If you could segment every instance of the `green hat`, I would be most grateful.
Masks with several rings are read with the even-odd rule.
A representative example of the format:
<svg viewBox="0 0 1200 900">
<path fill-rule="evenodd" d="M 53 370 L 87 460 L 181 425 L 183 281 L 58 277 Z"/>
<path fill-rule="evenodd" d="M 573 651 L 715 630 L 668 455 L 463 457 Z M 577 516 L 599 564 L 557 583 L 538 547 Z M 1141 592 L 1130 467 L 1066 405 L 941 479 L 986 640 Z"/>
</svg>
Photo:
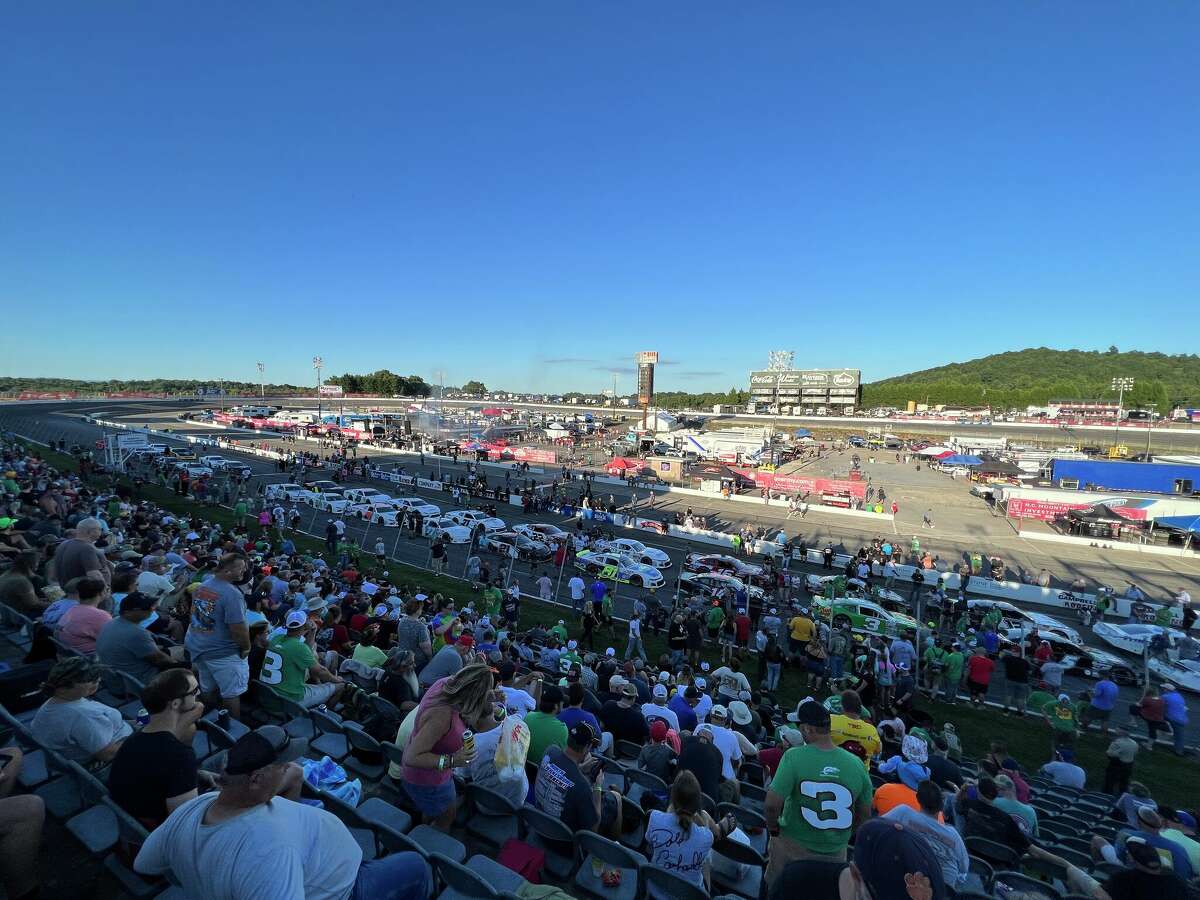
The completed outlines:
<svg viewBox="0 0 1200 900">
<path fill-rule="evenodd" d="M 6 530 L 12 527 L 16 520 L 10 517 L 0 517 L 0 530 Z"/>
</svg>

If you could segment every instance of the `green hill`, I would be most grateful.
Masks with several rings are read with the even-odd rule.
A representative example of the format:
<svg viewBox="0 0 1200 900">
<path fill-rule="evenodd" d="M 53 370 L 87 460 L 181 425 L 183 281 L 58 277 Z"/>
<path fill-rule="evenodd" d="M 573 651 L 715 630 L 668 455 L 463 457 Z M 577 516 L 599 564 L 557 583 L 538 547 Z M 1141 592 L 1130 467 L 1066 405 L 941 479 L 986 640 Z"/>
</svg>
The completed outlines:
<svg viewBox="0 0 1200 900">
<path fill-rule="evenodd" d="M 1162 353 L 1120 352 L 1112 346 L 1107 352 L 1040 348 L 1001 353 L 973 360 L 910 373 L 863 385 L 864 406 L 904 406 L 909 400 L 921 403 L 1012 408 L 1044 404 L 1051 399 L 1116 399 L 1110 383 L 1115 376 L 1134 378 L 1134 388 L 1125 394 L 1126 407 L 1155 408 L 1165 415 L 1175 406 L 1200 404 L 1200 356 L 1192 354 L 1170 356 Z"/>
</svg>

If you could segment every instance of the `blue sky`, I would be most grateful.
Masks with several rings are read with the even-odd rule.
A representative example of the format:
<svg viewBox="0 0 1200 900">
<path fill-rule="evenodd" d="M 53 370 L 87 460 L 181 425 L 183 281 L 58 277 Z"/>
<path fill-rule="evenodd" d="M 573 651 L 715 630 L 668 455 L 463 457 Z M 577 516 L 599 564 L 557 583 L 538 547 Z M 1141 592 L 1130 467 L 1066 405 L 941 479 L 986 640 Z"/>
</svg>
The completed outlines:
<svg viewBox="0 0 1200 900">
<path fill-rule="evenodd" d="M 742 386 L 772 348 L 795 349 L 800 365 L 861 367 L 867 380 L 1031 345 L 1195 352 L 1200 260 L 1200 6 L 1188 3 L 571 3 L 21 3 L 6 10 L 0 37 L 0 374 L 255 379 L 259 359 L 273 380 L 308 381 L 316 353 L 332 372 L 381 369 L 523 389 L 604 389 L 618 370 L 629 392 L 634 351 L 661 351 L 660 389 L 705 390 Z"/>
</svg>

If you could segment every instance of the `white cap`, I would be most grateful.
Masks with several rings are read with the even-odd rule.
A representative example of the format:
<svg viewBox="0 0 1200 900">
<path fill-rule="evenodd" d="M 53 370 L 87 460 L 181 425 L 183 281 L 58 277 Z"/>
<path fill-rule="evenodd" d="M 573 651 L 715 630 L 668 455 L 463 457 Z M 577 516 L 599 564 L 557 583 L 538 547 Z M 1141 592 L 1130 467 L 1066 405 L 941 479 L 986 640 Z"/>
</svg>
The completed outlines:
<svg viewBox="0 0 1200 900">
<path fill-rule="evenodd" d="M 384 604 L 378 604 L 374 609 L 374 613 L 376 617 L 381 617 L 387 614 L 389 608 Z"/>
<path fill-rule="evenodd" d="M 285 626 L 290 629 L 304 626 L 308 620 L 307 614 L 302 610 L 291 610 L 285 618 Z"/>
<path fill-rule="evenodd" d="M 606 657 L 615 657 L 615 649 L 611 647 L 608 647 L 605 652 Z"/>
<path fill-rule="evenodd" d="M 727 708 L 721 704 L 717 704 L 712 707 L 709 716 L 710 719 L 727 719 L 729 714 Z"/>
<path fill-rule="evenodd" d="M 706 687 L 706 682 L 704 678 L 698 677 L 694 679 L 694 684 L 697 689 L 703 691 Z"/>
<path fill-rule="evenodd" d="M 576 649 L 578 645 L 576 640 L 572 639 L 568 641 L 567 646 L 568 650 L 572 650 Z"/>
<path fill-rule="evenodd" d="M 671 678 L 671 674 L 665 671 L 661 671 L 658 676 L 658 681 L 664 685 L 669 683 Z"/>
<path fill-rule="evenodd" d="M 702 661 L 700 665 L 701 665 L 701 670 L 705 672 L 709 671 L 711 667 L 707 661 Z"/>
<path fill-rule="evenodd" d="M 653 689 L 653 697 L 658 698 L 665 698 L 669 695 L 666 686 L 660 683 L 655 685 Z"/>
</svg>

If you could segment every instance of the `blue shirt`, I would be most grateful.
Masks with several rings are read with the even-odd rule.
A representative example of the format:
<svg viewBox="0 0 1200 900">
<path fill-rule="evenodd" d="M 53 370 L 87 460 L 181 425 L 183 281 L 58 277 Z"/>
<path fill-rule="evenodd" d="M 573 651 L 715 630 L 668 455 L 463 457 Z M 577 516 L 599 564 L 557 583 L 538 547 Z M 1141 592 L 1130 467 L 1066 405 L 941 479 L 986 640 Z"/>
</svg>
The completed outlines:
<svg viewBox="0 0 1200 900">
<path fill-rule="evenodd" d="M 999 637 L 997 633 L 993 631 L 985 631 L 981 637 L 981 642 L 989 654 L 993 654 L 997 651 L 999 643 Z"/>
<path fill-rule="evenodd" d="M 1193 869 L 1185 849 L 1179 844 L 1159 835 L 1140 830 L 1127 833 L 1129 837 L 1136 836 L 1142 838 L 1151 846 L 1159 850 L 1169 853 L 1176 874 L 1187 881 L 1193 877 Z M 1123 863 L 1129 864 L 1124 841 L 1118 844 L 1118 857 Z"/>
<path fill-rule="evenodd" d="M 607 592 L 607 588 L 604 582 L 597 580 L 591 585 L 591 592 L 595 602 L 602 602 Z"/>
<path fill-rule="evenodd" d="M 603 730 L 594 714 L 582 708 L 566 707 L 556 717 L 565 724 L 569 730 L 581 721 L 587 723 L 591 726 L 598 737 L 602 734 Z"/>
<path fill-rule="evenodd" d="M 698 725 L 698 719 L 694 710 L 682 696 L 675 694 L 668 703 L 668 708 L 675 712 L 678 719 L 680 730 L 694 731 Z"/>
<path fill-rule="evenodd" d="M 1164 718 L 1169 722 L 1186 725 L 1188 721 L 1187 711 L 1185 702 L 1178 690 L 1162 693 L 1162 699 L 1164 703 Z"/>
<path fill-rule="evenodd" d="M 1101 711 L 1110 711 L 1114 709 L 1118 694 L 1118 689 L 1115 683 L 1106 678 L 1096 683 L 1093 689 L 1093 695 L 1090 706 Z"/>
</svg>

